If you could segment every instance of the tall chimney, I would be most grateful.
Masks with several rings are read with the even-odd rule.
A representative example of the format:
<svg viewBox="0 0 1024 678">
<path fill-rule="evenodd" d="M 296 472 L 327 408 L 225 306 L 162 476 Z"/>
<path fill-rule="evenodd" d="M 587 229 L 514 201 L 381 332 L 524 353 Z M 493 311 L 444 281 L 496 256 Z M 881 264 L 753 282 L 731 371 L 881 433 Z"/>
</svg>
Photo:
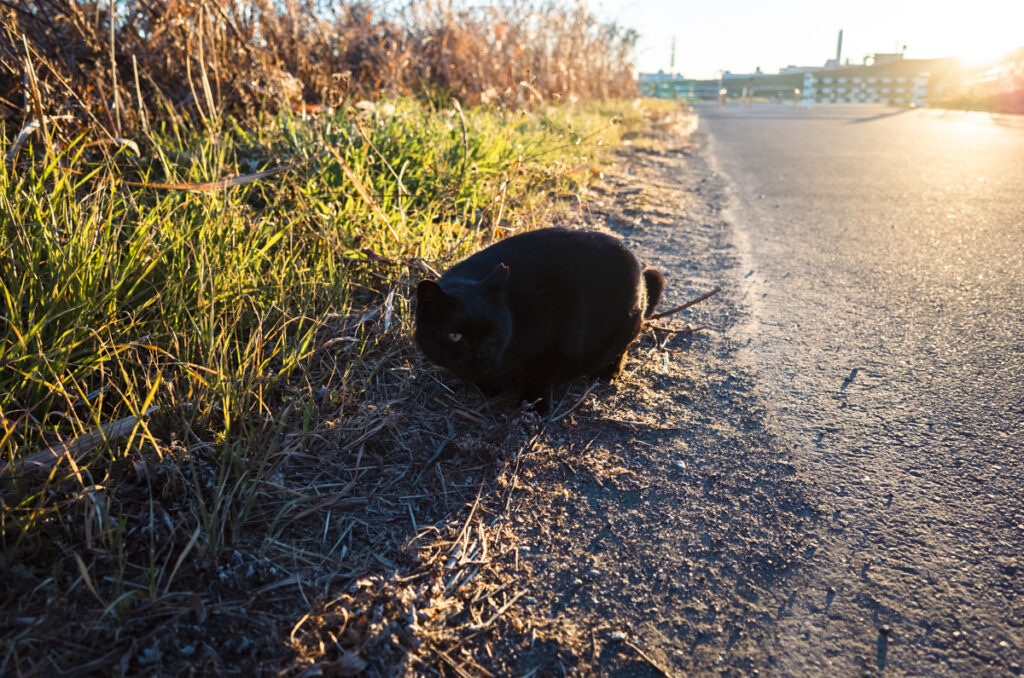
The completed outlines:
<svg viewBox="0 0 1024 678">
<path fill-rule="evenodd" d="M 841 65 L 841 56 L 843 36 L 843 31 L 844 30 L 840 29 L 838 36 L 836 57 L 836 61 L 837 65 Z"/>
</svg>

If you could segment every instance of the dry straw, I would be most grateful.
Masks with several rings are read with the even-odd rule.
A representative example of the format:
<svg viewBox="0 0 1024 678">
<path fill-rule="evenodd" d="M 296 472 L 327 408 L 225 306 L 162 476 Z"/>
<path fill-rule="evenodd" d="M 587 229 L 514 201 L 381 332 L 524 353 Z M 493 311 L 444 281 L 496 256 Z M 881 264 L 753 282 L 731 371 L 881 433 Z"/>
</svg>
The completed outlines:
<svg viewBox="0 0 1024 678">
<path fill-rule="evenodd" d="M 614 98 L 634 93 L 632 55 L 637 33 L 620 25 L 598 21 L 584 4 L 547 0 L 504 1 L 485 6 L 430 0 L 396 8 L 388 2 L 343 2 L 326 6 L 312 0 L 277 3 L 267 0 L 201 0 L 191 3 L 101 2 L 90 5 L 73 0 L 9 0 L 0 20 L 0 112 L 15 130 L 39 116 L 73 113 L 83 125 L 101 124 L 112 137 L 123 137 L 129 128 L 143 127 L 164 109 L 194 116 L 216 129 L 221 113 L 244 117 L 269 110 L 332 107 L 357 97 L 442 91 L 467 104 L 497 104 L 520 107 L 556 99 L 570 101 Z M 29 106 L 16 100 L 28 84 Z"/>
</svg>

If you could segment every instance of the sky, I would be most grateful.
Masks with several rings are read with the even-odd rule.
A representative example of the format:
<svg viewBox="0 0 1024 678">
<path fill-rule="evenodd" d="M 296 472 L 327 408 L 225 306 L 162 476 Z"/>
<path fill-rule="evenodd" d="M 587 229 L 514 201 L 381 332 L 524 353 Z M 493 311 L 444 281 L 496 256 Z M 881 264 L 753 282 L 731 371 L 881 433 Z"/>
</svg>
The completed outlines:
<svg viewBox="0 0 1024 678">
<path fill-rule="evenodd" d="M 641 33 L 636 60 L 639 72 L 670 71 L 671 40 L 676 39 L 675 71 L 692 78 L 716 78 L 722 70 L 749 74 L 759 67 L 766 73 L 775 73 L 786 65 L 819 66 L 835 56 L 838 31 L 843 28 L 843 61 L 861 64 L 863 57 L 878 52 L 895 52 L 906 46 L 905 58 L 967 57 L 980 60 L 1024 45 L 1024 0 L 847 0 L 843 2 L 809 0 L 592 0 L 590 6 L 598 16 L 635 28 Z"/>
</svg>

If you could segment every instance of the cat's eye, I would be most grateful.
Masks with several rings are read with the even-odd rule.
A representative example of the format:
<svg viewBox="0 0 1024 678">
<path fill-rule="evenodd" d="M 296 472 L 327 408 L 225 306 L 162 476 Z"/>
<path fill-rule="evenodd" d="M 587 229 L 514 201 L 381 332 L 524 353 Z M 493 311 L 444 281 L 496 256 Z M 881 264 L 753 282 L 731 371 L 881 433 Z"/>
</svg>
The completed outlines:
<svg viewBox="0 0 1024 678">
<path fill-rule="evenodd" d="M 459 342 L 462 338 L 463 335 L 461 333 L 453 332 L 448 334 L 448 338 L 453 342 Z"/>
</svg>

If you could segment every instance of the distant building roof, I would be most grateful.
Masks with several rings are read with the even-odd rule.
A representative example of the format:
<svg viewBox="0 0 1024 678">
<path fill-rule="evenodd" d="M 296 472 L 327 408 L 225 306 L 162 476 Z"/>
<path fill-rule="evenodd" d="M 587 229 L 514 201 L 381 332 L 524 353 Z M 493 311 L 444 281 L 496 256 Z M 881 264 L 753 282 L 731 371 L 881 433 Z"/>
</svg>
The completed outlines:
<svg viewBox="0 0 1024 678">
<path fill-rule="evenodd" d="M 821 70 L 821 67 L 817 66 L 802 66 L 790 65 L 779 70 L 779 75 L 801 74 Z"/>
<path fill-rule="evenodd" d="M 903 60 L 904 57 L 902 53 L 875 53 L 872 58 L 874 65 L 880 65 L 897 61 Z"/>
<path fill-rule="evenodd" d="M 642 83 L 647 82 L 669 82 L 686 79 L 679 73 L 666 73 L 663 71 L 659 71 L 656 73 L 640 73 L 637 80 Z"/>
<path fill-rule="evenodd" d="M 722 75 L 723 79 L 741 79 L 760 77 L 765 75 L 759 66 L 756 70 L 753 74 L 745 74 L 733 73 L 729 71 L 724 71 Z"/>
</svg>

